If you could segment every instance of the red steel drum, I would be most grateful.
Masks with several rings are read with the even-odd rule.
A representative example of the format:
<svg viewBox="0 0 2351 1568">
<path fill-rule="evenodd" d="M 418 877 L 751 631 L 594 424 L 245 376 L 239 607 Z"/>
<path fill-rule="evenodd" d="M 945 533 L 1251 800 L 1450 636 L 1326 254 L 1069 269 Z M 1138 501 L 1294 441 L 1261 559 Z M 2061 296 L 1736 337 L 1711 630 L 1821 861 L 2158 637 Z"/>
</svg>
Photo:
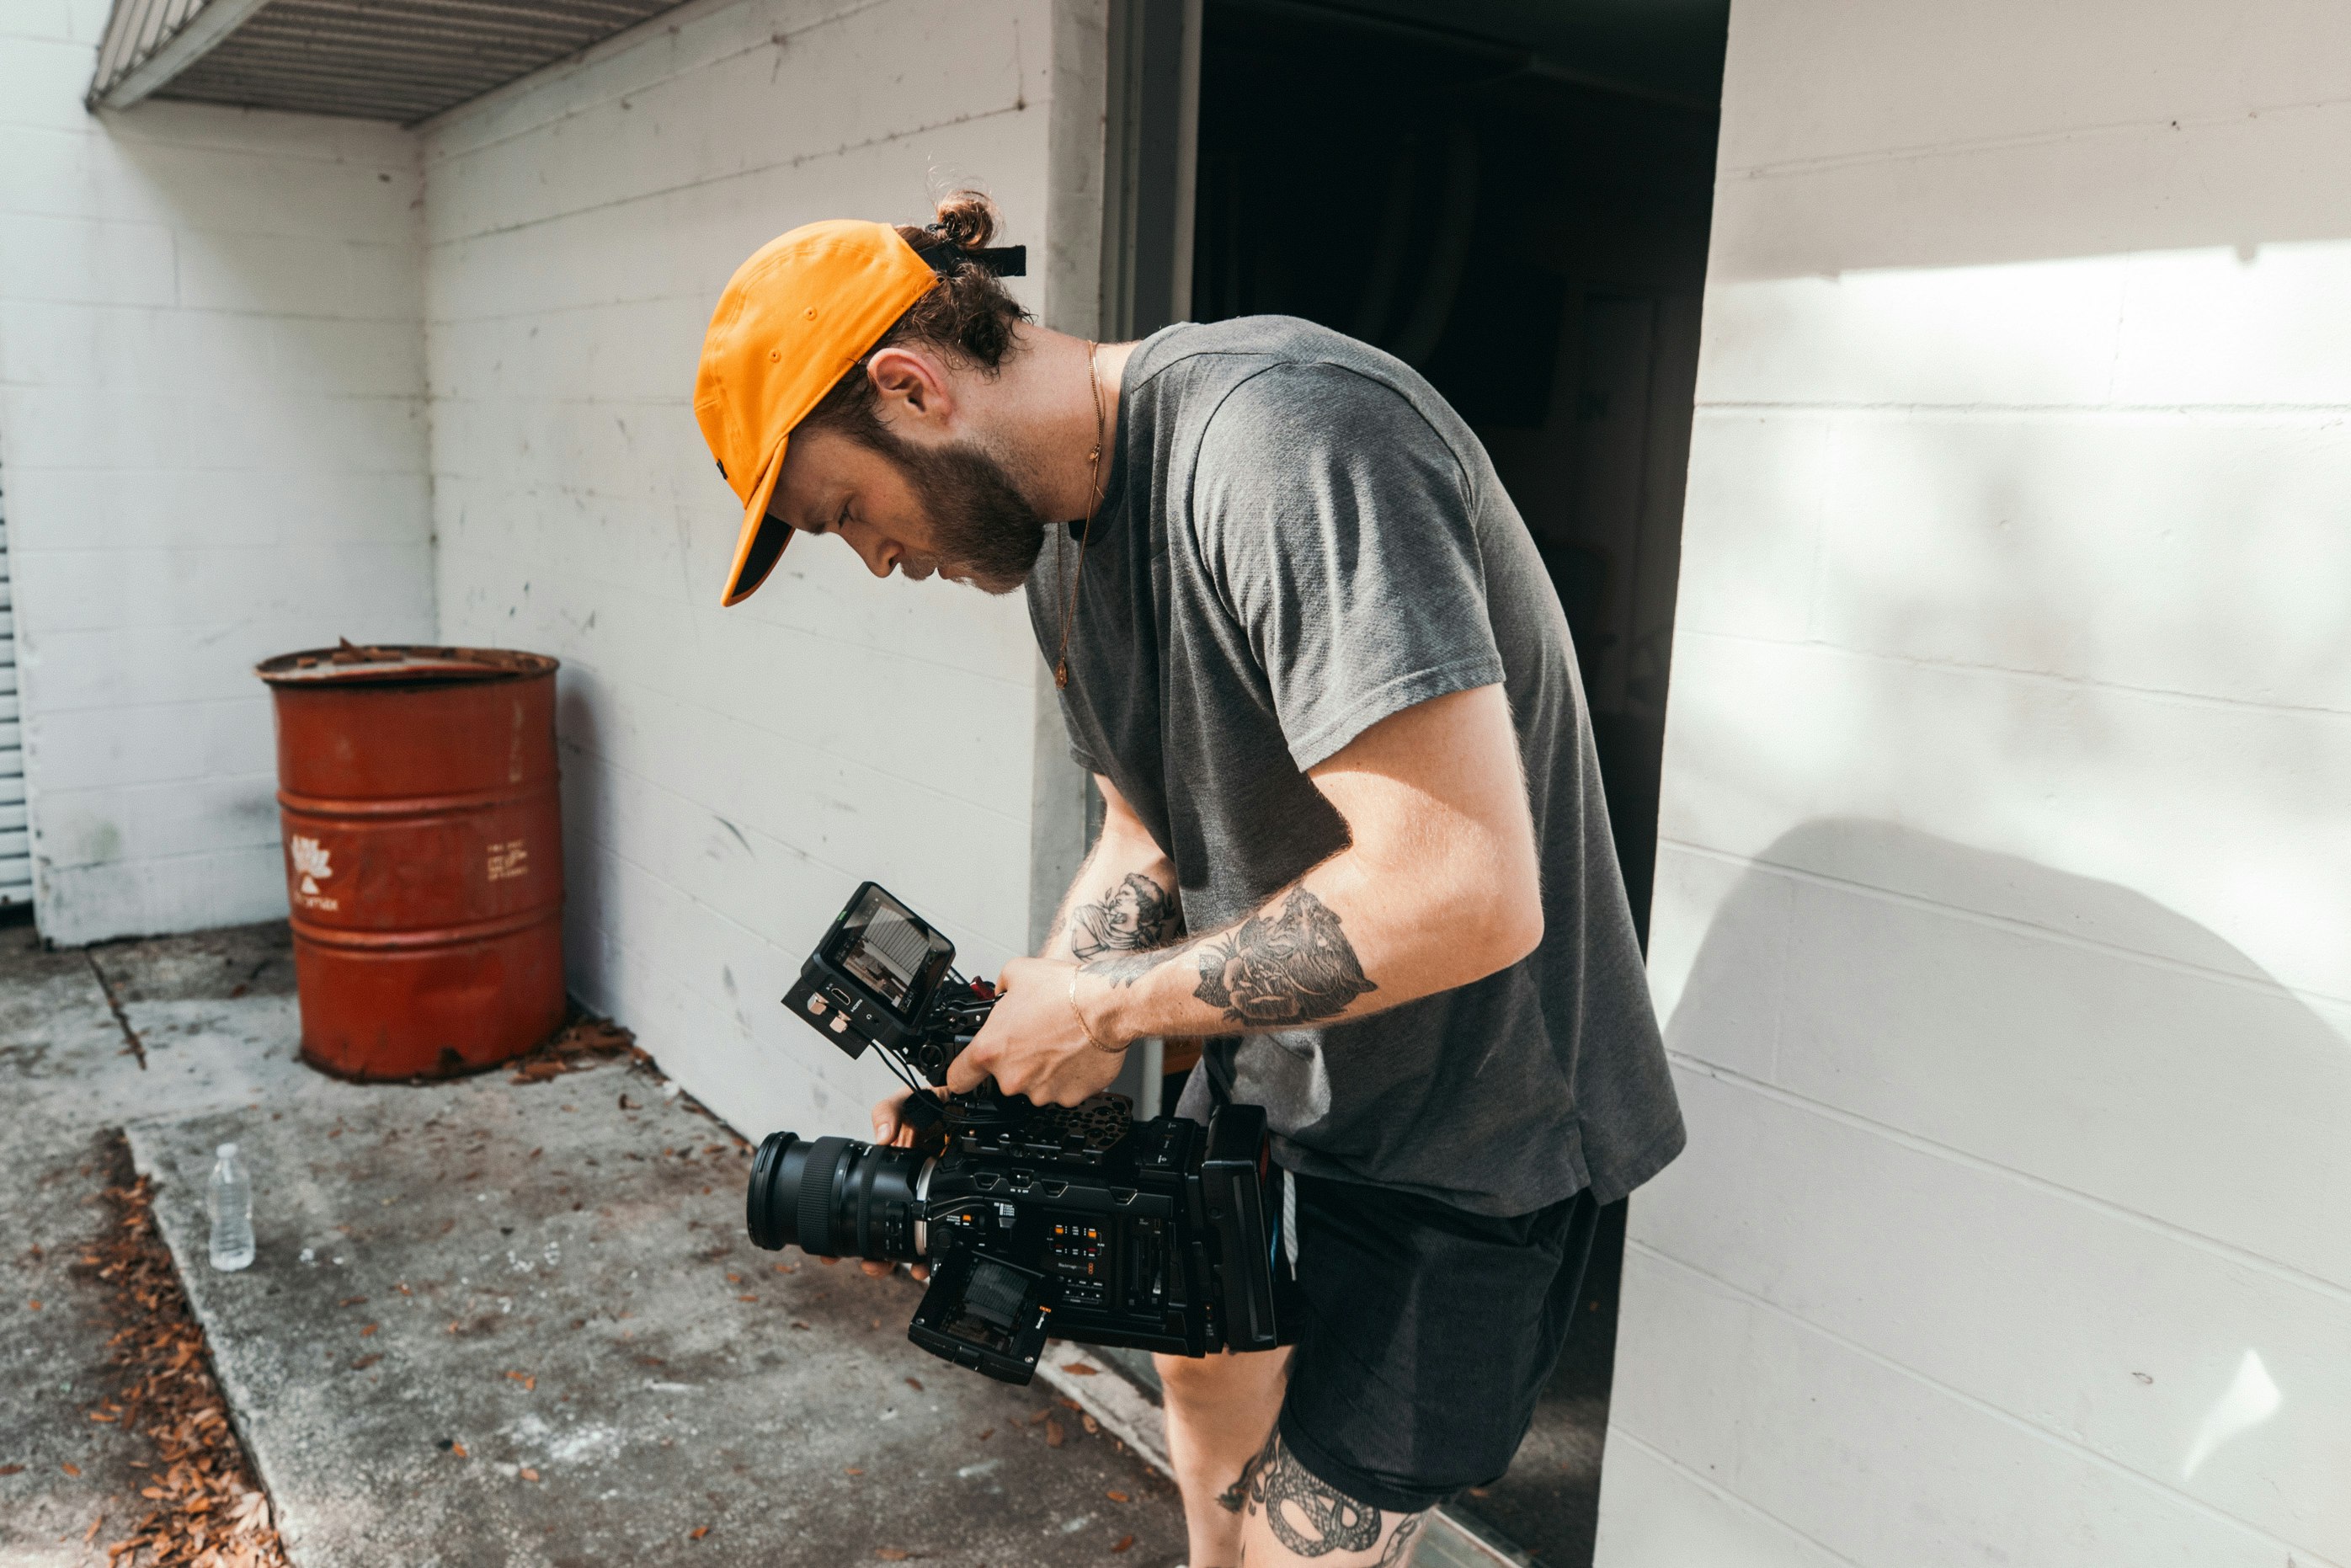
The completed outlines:
<svg viewBox="0 0 2351 1568">
<path fill-rule="evenodd" d="M 256 670 L 274 693 L 282 820 L 305 1061 L 337 1076 L 374 1080 L 450 1075 L 491 1066 L 527 1051 L 559 1030 L 566 1012 L 561 947 L 562 865 L 554 719 L 556 659 L 511 650 L 348 645 L 268 659 Z"/>
</svg>

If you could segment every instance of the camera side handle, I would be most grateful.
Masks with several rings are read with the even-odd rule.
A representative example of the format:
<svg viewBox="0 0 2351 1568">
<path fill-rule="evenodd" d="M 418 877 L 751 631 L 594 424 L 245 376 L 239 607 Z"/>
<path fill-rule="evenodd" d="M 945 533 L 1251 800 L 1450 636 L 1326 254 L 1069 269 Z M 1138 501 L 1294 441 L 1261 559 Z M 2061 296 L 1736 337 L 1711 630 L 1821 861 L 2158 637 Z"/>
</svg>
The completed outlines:
<svg viewBox="0 0 2351 1568">
<path fill-rule="evenodd" d="M 1212 1114 L 1199 1175 L 1211 1228 L 1217 1239 L 1217 1258 L 1225 1310 L 1225 1342 L 1235 1351 L 1272 1349 L 1279 1343 L 1273 1297 L 1271 1243 L 1264 1212 L 1262 1174 L 1267 1163 L 1267 1125 L 1263 1107 L 1227 1103 Z"/>
</svg>

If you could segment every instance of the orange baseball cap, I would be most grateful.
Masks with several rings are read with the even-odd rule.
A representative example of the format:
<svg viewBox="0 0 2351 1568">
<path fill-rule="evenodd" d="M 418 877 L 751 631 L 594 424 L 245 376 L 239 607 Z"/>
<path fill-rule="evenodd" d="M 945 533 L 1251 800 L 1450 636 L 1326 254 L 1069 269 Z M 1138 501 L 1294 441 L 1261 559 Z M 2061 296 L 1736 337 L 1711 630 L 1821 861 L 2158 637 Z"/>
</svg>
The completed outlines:
<svg viewBox="0 0 2351 1568">
<path fill-rule="evenodd" d="M 794 529 L 767 514 L 790 434 L 839 380 L 939 277 L 933 265 L 888 224 L 832 219 L 802 226 L 768 242 L 742 265 L 726 285 L 705 333 L 695 392 L 695 414 L 722 475 L 744 504 L 743 521 L 721 603 L 732 606 L 753 593 L 776 565 Z"/>
</svg>

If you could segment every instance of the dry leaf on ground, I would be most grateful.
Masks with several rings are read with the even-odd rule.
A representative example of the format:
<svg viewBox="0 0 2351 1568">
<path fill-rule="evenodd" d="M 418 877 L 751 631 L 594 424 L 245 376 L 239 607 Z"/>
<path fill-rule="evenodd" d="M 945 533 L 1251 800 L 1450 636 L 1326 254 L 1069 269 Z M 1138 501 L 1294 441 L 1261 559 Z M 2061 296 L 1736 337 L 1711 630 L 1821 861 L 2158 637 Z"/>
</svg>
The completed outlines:
<svg viewBox="0 0 2351 1568">
<path fill-rule="evenodd" d="M 122 1383 L 99 1411 L 148 1438 L 160 1463 L 156 1484 L 141 1489 L 141 1496 L 154 1506 L 127 1536 L 104 1549 L 113 1563 L 130 1557 L 143 1568 L 287 1568 L 269 1506 L 227 1421 L 225 1406 L 172 1259 L 154 1226 L 150 1183 L 143 1176 L 104 1193 L 117 1218 L 96 1250 L 96 1276 L 110 1291 L 110 1310 L 118 1326 L 110 1345 Z M 118 1170 L 130 1176 L 127 1151 L 117 1148 Z"/>
</svg>

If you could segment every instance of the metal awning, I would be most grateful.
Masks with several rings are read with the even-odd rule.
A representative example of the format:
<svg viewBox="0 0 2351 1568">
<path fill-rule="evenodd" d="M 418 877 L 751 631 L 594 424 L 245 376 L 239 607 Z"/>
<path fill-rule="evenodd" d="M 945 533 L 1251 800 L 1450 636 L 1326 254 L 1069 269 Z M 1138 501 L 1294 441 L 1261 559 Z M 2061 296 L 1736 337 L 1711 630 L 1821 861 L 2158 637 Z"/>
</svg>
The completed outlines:
<svg viewBox="0 0 2351 1568">
<path fill-rule="evenodd" d="M 671 8 L 679 0 L 115 0 L 88 100 L 91 108 L 124 109 L 149 97 L 411 122 L 460 104 Z"/>
</svg>

